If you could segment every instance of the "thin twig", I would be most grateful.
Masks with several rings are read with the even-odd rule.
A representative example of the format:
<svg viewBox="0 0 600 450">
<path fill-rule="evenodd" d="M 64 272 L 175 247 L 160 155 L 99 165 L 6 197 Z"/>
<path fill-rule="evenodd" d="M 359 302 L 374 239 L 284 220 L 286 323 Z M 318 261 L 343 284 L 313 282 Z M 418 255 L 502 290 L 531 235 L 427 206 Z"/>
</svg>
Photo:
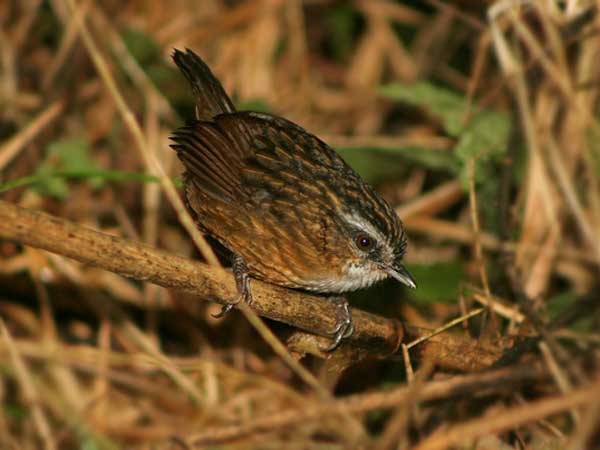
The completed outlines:
<svg viewBox="0 0 600 450">
<path fill-rule="evenodd" d="M 466 320 L 485 311 L 485 308 L 479 308 L 468 313 L 449 322 L 427 334 L 417 339 L 410 342 L 406 347 L 409 349 L 429 339 Z"/>
<path fill-rule="evenodd" d="M 479 268 L 480 276 L 484 292 L 488 298 L 488 300 L 491 304 L 491 294 L 487 274 L 485 267 L 485 262 L 483 256 L 482 247 L 480 239 L 480 226 L 479 222 L 477 202 L 475 186 L 475 158 L 471 158 L 468 163 L 469 175 L 469 194 L 470 206 L 471 220 L 473 228 L 475 253 L 477 264 Z"/>
<path fill-rule="evenodd" d="M 79 226 L 60 218 L 22 208 L 0 200 L 0 236 L 55 253 L 135 279 L 152 282 L 161 286 L 189 292 L 206 299 L 224 304 L 234 301 L 238 295 L 232 275 L 216 268 L 137 243 Z M 330 302 L 322 297 L 282 288 L 253 280 L 253 308 L 258 314 L 322 336 L 329 336 L 330 331 L 335 325 L 335 311 Z M 500 357 L 502 349 L 490 350 L 484 349 L 474 341 L 447 336 L 442 340 L 423 341 L 420 353 L 434 358 L 440 366 L 463 370 L 480 370 L 491 365 Z M 403 338 L 403 326 L 397 321 L 353 309 L 355 332 L 349 339 L 349 343 L 369 350 L 370 355 L 390 355 L 398 350 Z M 431 331 L 411 328 L 411 335 L 417 338 Z M 463 348 L 460 354 L 456 354 L 455 348 Z"/>
</svg>

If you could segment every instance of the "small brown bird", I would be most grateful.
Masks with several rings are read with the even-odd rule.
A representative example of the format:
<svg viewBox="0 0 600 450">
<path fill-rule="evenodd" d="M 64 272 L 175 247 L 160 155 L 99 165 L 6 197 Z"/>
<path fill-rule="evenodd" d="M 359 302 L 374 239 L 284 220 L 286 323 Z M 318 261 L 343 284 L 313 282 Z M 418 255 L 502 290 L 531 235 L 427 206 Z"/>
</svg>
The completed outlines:
<svg viewBox="0 0 600 450">
<path fill-rule="evenodd" d="M 332 149 L 319 139 L 292 122 L 269 114 L 236 110 L 220 83 L 201 59 L 189 49 L 185 53 L 175 49 L 173 59 L 191 85 L 196 101 L 196 121 L 173 132 L 172 146 L 185 167 L 184 180 L 186 204 L 201 230 L 216 239 L 233 253 L 232 266 L 240 299 L 251 303 L 250 277 L 281 286 L 320 293 L 338 294 L 363 288 L 390 276 L 415 289 L 416 283 L 402 264 L 406 246 L 406 239 L 402 224 L 394 210 Z M 336 325 L 331 346 L 323 350 L 332 351 L 354 330 L 348 303 L 344 297 L 335 295 L 328 298 L 336 305 Z M 222 316 L 235 305 L 229 303 L 217 316 Z"/>
</svg>

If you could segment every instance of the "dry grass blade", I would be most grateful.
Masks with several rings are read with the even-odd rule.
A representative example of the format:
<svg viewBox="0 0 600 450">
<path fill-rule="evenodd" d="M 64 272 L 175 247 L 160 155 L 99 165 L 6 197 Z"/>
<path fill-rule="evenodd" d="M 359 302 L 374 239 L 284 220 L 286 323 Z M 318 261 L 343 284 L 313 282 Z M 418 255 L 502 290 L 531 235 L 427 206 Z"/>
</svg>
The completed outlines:
<svg viewBox="0 0 600 450">
<path fill-rule="evenodd" d="M 26 403 L 31 409 L 34 424 L 36 428 L 45 450 L 53 450 L 57 449 L 55 439 L 47 416 L 42 406 L 30 372 L 15 346 L 13 340 L 2 319 L 0 319 L 0 333 L 8 351 L 15 371 L 15 375 L 18 381 Z"/>
<path fill-rule="evenodd" d="M 414 450 L 442 450 L 461 442 L 465 442 L 490 433 L 495 433 L 503 431 L 557 414 L 570 409 L 590 405 L 600 396 L 600 383 L 596 382 L 587 386 L 579 388 L 566 395 L 547 398 L 509 409 L 489 417 L 482 417 L 434 434 L 420 443 Z"/>
<path fill-rule="evenodd" d="M 50 125 L 53 121 L 57 119 L 64 108 L 64 102 L 59 100 L 54 102 L 45 109 L 25 128 L 19 133 L 14 136 L 7 142 L 0 146 L 0 171 L 4 169 L 7 164 L 18 155 L 31 140 L 45 128 Z"/>
<path fill-rule="evenodd" d="M 226 448 L 357 449 L 395 450 L 474 447 L 520 450 L 548 446 L 573 450 L 592 448 L 598 439 L 599 309 L 597 299 L 600 258 L 600 150 L 599 139 L 600 7 L 592 1 L 499 0 L 494 2 L 379 0 L 338 1 L 298 0 L 99 2 L 95 0 L 0 1 L 0 449 Z M 331 355 L 321 351 L 335 325 L 335 308 L 323 297 L 251 280 L 254 302 L 216 321 L 210 313 L 239 298 L 233 277 L 218 263 L 228 258 L 227 250 L 206 242 L 185 210 L 176 189 L 183 168 L 168 144 L 169 132 L 194 117 L 194 98 L 170 56 L 175 48 L 190 48 L 207 62 L 239 110 L 261 111 L 291 119 L 332 147 L 398 212 L 409 244 L 402 261 L 419 286 L 409 291 L 390 281 L 362 293 L 349 293 L 356 333 Z M 343 238 L 318 250 L 336 271 L 335 254 L 347 245 Z M 277 251 L 292 252 L 308 242 L 316 223 L 303 221 L 305 237 Z M 281 220 L 302 220 L 301 209 L 284 207 Z M 494 312 L 488 325 L 485 311 Z"/>
<path fill-rule="evenodd" d="M 338 414 L 340 410 L 356 413 L 381 409 L 388 409 L 405 403 L 414 391 L 410 386 L 403 386 L 390 391 L 355 395 L 337 400 L 333 403 L 308 405 L 300 410 L 283 411 L 263 418 L 256 418 L 245 424 L 205 430 L 188 437 L 186 441 L 193 446 L 234 440 L 246 435 L 263 431 L 292 426 L 310 421 L 320 420 L 333 414 Z M 501 369 L 493 372 L 471 375 L 457 376 L 444 380 L 425 383 L 418 391 L 419 397 L 413 400 L 422 402 L 468 394 L 475 391 L 481 391 L 485 389 L 497 389 L 510 388 L 518 383 L 543 376 L 539 370 L 533 367 L 521 367 L 513 369 Z"/>
<path fill-rule="evenodd" d="M 192 238 L 206 260 L 210 264 L 218 267 L 220 264 L 213 251 L 196 227 L 186 210 L 171 180 L 166 176 L 161 165 L 150 151 L 140 126 L 124 99 L 113 78 L 106 62 L 100 52 L 86 24 L 82 15 L 78 13 L 79 9 L 74 0 L 65 0 L 79 29 L 80 34 L 99 73 L 110 93 L 120 113 L 134 140 L 136 148 L 150 173 L 157 174 L 162 187 L 171 204 L 175 209 L 182 224 Z"/>
<path fill-rule="evenodd" d="M 409 349 L 447 330 L 458 324 L 467 320 L 470 318 L 480 314 L 486 310 L 483 308 L 479 308 L 468 313 L 449 322 L 443 326 L 407 344 L 407 349 Z"/>
</svg>

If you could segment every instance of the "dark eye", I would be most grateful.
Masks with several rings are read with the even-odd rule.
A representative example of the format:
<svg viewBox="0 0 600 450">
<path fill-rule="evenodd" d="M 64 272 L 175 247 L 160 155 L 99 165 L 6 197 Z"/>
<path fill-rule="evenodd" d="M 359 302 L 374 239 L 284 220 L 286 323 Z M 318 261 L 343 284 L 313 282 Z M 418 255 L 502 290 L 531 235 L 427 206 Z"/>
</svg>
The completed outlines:
<svg viewBox="0 0 600 450">
<path fill-rule="evenodd" d="M 358 248 L 364 251 L 368 251 L 372 249 L 373 248 L 375 244 L 375 240 L 368 235 L 364 233 L 361 233 L 356 236 L 356 240 L 355 241 Z"/>
</svg>

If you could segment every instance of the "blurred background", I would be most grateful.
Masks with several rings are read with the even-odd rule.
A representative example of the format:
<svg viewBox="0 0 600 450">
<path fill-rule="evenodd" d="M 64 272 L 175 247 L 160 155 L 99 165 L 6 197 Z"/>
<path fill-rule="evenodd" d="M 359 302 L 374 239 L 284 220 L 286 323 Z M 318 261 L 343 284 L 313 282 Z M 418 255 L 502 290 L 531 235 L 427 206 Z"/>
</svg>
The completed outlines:
<svg viewBox="0 0 600 450">
<path fill-rule="evenodd" d="M 589 379 L 599 360 L 600 162 L 597 91 L 600 55 L 597 8 L 593 1 L 447 1 L 211 0 L 183 1 L 5 0 L 0 3 L 0 199 L 191 257 L 199 256 L 137 150 L 130 127 L 119 111 L 115 93 L 102 81 L 77 21 L 84 20 L 87 32 L 144 135 L 145 145 L 177 183 L 182 169 L 168 145 L 169 133 L 195 116 L 190 88 L 169 58 L 174 48 L 191 48 L 208 63 L 240 110 L 266 111 L 293 120 L 328 143 L 396 208 L 409 233 L 407 265 L 420 287 L 411 292 L 391 282 L 351 295 L 352 305 L 431 330 L 477 306 L 490 310 L 452 332 L 499 346 L 516 346 L 531 337 L 553 335 L 550 356 L 535 346 L 509 363 L 549 359 L 565 371 L 560 389 L 555 382 L 503 394 L 424 406 L 393 435 L 389 411 L 357 415 L 374 448 L 410 448 L 437 428 L 473 418 L 486 411 L 569 390 Z M 5 327 L 0 344 L 0 449 L 188 448 L 182 443 L 191 432 L 228 426 L 317 401 L 237 312 L 220 321 L 210 318 L 219 305 L 181 300 L 183 295 L 131 280 L 7 240 L 0 240 L 0 316 Z M 350 442 L 345 424 L 335 418 L 240 436 L 212 448 L 372 448 Z M 326 378 L 336 396 L 381 390 L 407 383 L 402 360 L 368 361 L 335 375 L 316 357 L 303 361 L 316 376 Z M 572 444 L 579 419 L 566 416 L 556 422 L 492 436 L 492 448 L 564 448 Z M 278 334 L 290 332 L 284 325 L 268 322 Z"/>
</svg>

